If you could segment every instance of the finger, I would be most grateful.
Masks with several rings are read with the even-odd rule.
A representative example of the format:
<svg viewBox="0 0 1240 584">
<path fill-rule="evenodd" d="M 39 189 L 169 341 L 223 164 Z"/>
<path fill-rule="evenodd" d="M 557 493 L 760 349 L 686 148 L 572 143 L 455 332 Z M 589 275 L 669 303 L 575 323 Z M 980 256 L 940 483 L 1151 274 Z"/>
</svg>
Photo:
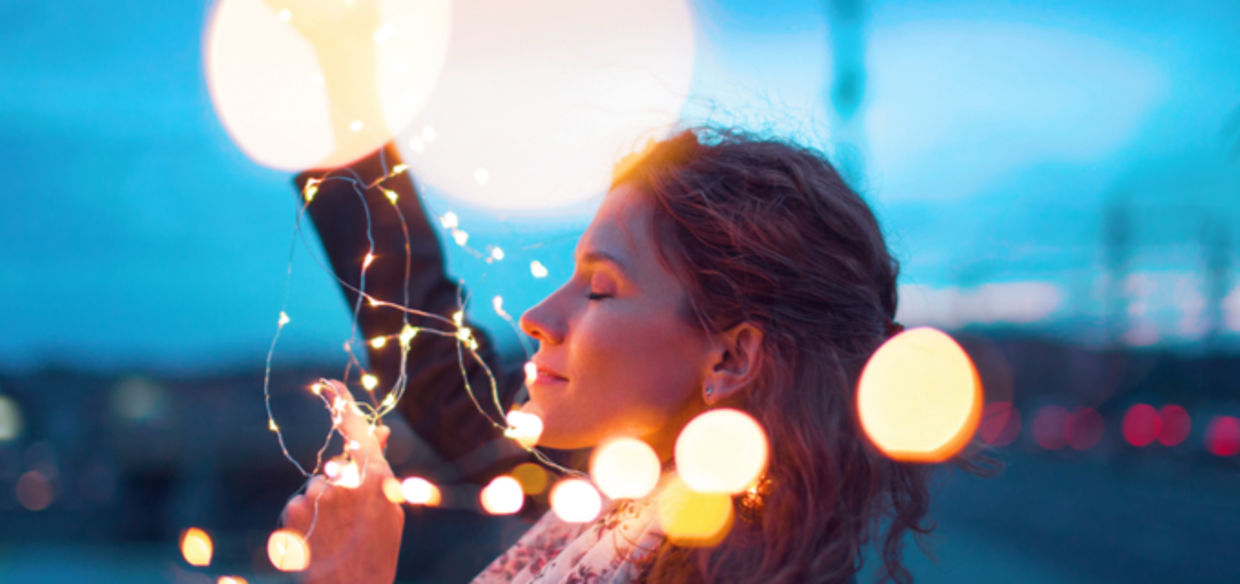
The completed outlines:
<svg viewBox="0 0 1240 584">
<path fill-rule="evenodd" d="M 308 500 L 312 502 L 317 500 L 329 486 L 329 480 L 321 475 L 314 475 L 307 484 L 304 497 Z"/>
<path fill-rule="evenodd" d="M 332 404 L 333 420 L 335 427 L 342 435 L 347 443 L 356 442 L 356 449 L 361 451 L 360 457 L 386 463 L 382 453 L 386 436 L 381 443 L 379 436 L 379 430 L 386 427 L 372 423 L 357 405 L 351 393 L 341 382 L 334 380 L 321 380 L 325 393 Z"/>
<path fill-rule="evenodd" d="M 384 449 L 386 448 L 391 432 L 391 428 L 385 425 L 380 425 L 376 432 L 380 447 Z"/>
</svg>

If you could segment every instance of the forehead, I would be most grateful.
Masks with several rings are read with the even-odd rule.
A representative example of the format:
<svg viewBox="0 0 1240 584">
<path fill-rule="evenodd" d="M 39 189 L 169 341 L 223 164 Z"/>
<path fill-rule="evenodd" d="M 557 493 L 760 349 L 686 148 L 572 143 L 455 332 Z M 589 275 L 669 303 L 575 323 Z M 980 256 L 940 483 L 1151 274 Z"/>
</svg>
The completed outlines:
<svg viewBox="0 0 1240 584">
<path fill-rule="evenodd" d="M 651 219 L 652 206 L 649 200 L 639 191 L 624 184 L 608 192 L 589 226 L 579 241 L 576 252 L 578 258 L 590 253 L 597 252 L 615 257 L 636 275 L 657 276 L 662 267 L 656 255 L 655 241 Z"/>
</svg>

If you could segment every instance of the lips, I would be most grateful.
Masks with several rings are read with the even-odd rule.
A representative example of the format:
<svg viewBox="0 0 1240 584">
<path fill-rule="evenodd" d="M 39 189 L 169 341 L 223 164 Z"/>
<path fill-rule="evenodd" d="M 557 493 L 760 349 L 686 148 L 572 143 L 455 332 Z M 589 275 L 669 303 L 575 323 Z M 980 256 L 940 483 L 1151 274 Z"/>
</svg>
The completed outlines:
<svg viewBox="0 0 1240 584">
<path fill-rule="evenodd" d="M 533 362 L 534 368 L 534 373 L 533 378 L 528 381 L 532 384 L 543 384 L 564 382 L 568 379 L 556 371 L 537 362 Z"/>
</svg>

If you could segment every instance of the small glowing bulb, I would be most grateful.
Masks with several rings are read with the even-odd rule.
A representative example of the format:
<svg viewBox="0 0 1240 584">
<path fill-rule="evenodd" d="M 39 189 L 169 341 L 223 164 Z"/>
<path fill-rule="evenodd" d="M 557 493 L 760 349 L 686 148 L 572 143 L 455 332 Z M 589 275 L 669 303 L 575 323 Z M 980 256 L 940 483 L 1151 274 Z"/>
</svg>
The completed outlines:
<svg viewBox="0 0 1240 584">
<path fill-rule="evenodd" d="M 286 325 L 290 322 L 290 319 L 286 312 L 282 311 L 279 313 L 278 326 L 282 327 Z"/>
<path fill-rule="evenodd" d="M 441 495 L 438 488 L 433 484 L 424 478 L 415 476 L 406 478 L 400 484 L 400 491 L 405 501 L 414 505 L 437 506 L 441 501 Z"/>
<path fill-rule="evenodd" d="M 456 335 L 459 341 L 471 346 L 471 348 L 475 348 L 471 329 L 467 327 L 462 327 L 457 330 Z"/>
<path fill-rule="evenodd" d="M 427 126 L 423 128 L 421 135 L 424 141 L 428 143 L 432 142 L 437 138 L 437 133 L 433 127 Z"/>
<path fill-rule="evenodd" d="M 469 237 L 468 233 L 462 230 L 458 229 L 454 229 L 452 232 L 452 236 L 454 240 L 458 245 L 462 246 L 466 245 Z"/>
<path fill-rule="evenodd" d="M 541 279 L 548 275 L 548 270 L 539 260 L 533 260 L 530 265 L 530 270 L 533 277 Z"/>
<path fill-rule="evenodd" d="M 503 300 L 501 296 L 498 295 L 493 298 L 493 307 L 496 312 L 501 315 L 504 315 L 505 313 L 503 309 Z"/>
<path fill-rule="evenodd" d="M 525 381 L 527 385 L 532 384 L 536 379 L 538 374 L 537 365 L 531 361 L 524 364 Z"/>
<path fill-rule="evenodd" d="M 390 408 L 395 405 L 395 394 L 390 393 L 385 396 L 381 403 L 381 408 Z"/>
<path fill-rule="evenodd" d="M 315 395 L 321 395 L 323 389 L 321 383 L 317 382 L 311 384 L 309 388 L 311 392 Z"/>
<path fill-rule="evenodd" d="M 311 178 L 307 180 L 307 181 L 303 190 L 303 196 L 307 204 L 310 203 L 318 191 L 319 184 L 321 183 L 321 179 Z"/>
<path fill-rule="evenodd" d="M 479 168 L 475 169 L 474 174 L 475 181 L 480 185 L 486 185 L 489 180 L 489 172 L 486 168 Z"/>
<path fill-rule="evenodd" d="M 485 511 L 493 515 L 508 515 L 516 513 L 521 509 L 524 503 L 524 494 L 518 481 L 513 477 L 506 475 L 502 475 L 492 480 L 480 493 L 480 502 Z"/>
<path fill-rule="evenodd" d="M 383 188 L 382 190 L 387 199 L 393 204 L 397 204 L 398 194 L 394 190 Z"/>
<path fill-rule="evenodd" d="M 291 11 L 287 9 L 284 9 L 279 11 L 278 15 L 278 19 L 282 22 L 290 22 L 292 15 Z"/>
<path fill-rule="evenodd" d="M 371 253 L 367 253 L 363 261 L 363 269 L 367 268 L 374 262 L 375 256 Z"/>
<path fill-rule="evenodd" d="M 423 140 L 419 137 L 411 137 L 408 143 L 411 150 L 412 150 L 416 153 L 420 153 L 424 152 L 425 148 L 425 144 Z"/>
<path fill-rule="evenodd" d="M 217 580 L 217 584 L 248 584 L 248 582 L 245 578 L 237 576 L 222 576 Z"/>
<path fill-rule="evenodd" d="M 441 225 L 446 229 L 456 229 L 459 224 L 459 218 L 453 211 L 449 211 L 440 217 Z"/>
<path fill-rule="evenodd" d="M 275 419 L 269 418 L 269 420 L 268 429 L 273 432 L 278 432 L 279 428 L 274 420 Z"/>
<path fill-rule="evenodd" d="M 399 335 L 400 344 L 404 349 L 408 349 L 411 341 L 417 334 L 417 329 L 405 323 Z"/>
<path fill-rule="evenodd" d="M 498 261 L 503 260 L 505 256 L 504 251 L 498 246 L 496 246 L 491 249 L 491 259 Z"/>
<path fill-rule="evenodd" d="M 365 389 L 369 391 L 373 391 L 377 387 L 378 383 L 378 379 L 375 375 L 367 373 L 361 377 L 361 383 Z"/>
<path fill-rule="evenodd" d="M 382 484 L 382 490 L 384 495 L 391 503 L 400 504 L 405 502 L 405 498 L 402 493 L 400 481 L 390 476 L 385 478 Z"/>
<path fill-rule="evenodd" d="M 363 123 L 359 120 L 355 120 L 349 124 L 349 129 L 353 132 L 357 132 L 361 131 L 363 127 Z"/>
<path fill-rule="evenodd" d="M 310 549 L 304 537 L 299 533 L 290 529 L 281 529 L 272 533 L 268 540 L 268 558 L 276 569 L 287 572 L 297 572 L 305 570 L 308 566 L 310 561 Z"/>
<path fill-rule="evenodd" d="M 349 489 L 355 489 L 362 484 L 360 468 L 355 461 L 349 461 L 343 464 L 338 463 L 333 467 L 331 465 L 333 461 L 329 461 L 325 466 L 324 473 L 329 479 L 331 483 Z M 334 474 L 331 470 L 335 470 Z"/>
<path fill-rule="evenodd" d="M 578 478 L 569 478 L 558 482 L 552 489 L 549 496 L 551 508 L 559 518 L 566 522 L 579 523 L 591 521 L 597 516 L 601 510 L 602 502 L 597 490 L 586 481 Z"/>
<path fill-rule="evenodd" d="M 355 439 L 350 439 L 346 447 L 350 450 L 356 451 L 361 449 L 361 443 Z"/>
<path fill-rule="evenodd" d="M 463 323 L 464 314 L 462 310 L 458 310 L 453 313 L 452 318 L 453 321 L 456 326 L 460 327 Z"/>
<path fill-rule="evenodd" d="M 391 176 L 395 176 L 403 173 L 408 170 L 408 165 L 401 163 L 394 166 L 390 174 Z"/>
<path fill-rule="evenodd" d="M 209 566 L 213 553 L 213 545 L 211 537 L 204 531 L 195 527 L 191 527 L 183 532 L 181 539 L 181 550 L 186 562 L 193 566 L 200 567 Z"/>
<path fill-rule="evenodd" d="M 504 432 L 505 436 L 516 441 L 525 448 L 532 448 L 538 441 L 544 428 L 541 418 L 534 414 L 517 410 L 511 410 L 505 418 L 509 426 Z"/>
<path fill-rule="evenodd" d="M 379 336 L 371 339 L 369 343 L 372 348 L 377 349 L 381 349 L 386 345 L 387 341 L 387 336 Z"/>
</svg>

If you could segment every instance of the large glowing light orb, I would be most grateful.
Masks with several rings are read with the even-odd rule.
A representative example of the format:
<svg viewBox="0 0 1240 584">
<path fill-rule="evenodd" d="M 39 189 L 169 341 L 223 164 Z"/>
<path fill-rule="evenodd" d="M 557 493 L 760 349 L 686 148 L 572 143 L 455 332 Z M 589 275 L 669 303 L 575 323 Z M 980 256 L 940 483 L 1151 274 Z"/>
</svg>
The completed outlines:
<svg viewBox="0 0 1240 584">
<path fill-rule="evenodd" d="M 727 535 L 733 520 L 733 506 L 731 496 L 720 493 L 700 493 L 688 487 L 678 476 L 672 476 L 656 497 L 657 515 L 660 526 L 665 534 L 674 544 L 685 546 L 706 546 L 715 545 Z"/>
<path fill-rule="evenodd" d="M 952 457 L 969 441 L 981 418 L 982 388 L 972 361 L 960 346 L 947 334 L 931 328 L 915 328 L 896 335 L 883 344 L 872 356 L 862 372 L 857 389 L 857 405 L 863 429 L 875 445 L 887 455 L 896 460 L 920 462 L 938 462 Z"/>
<path fill-rule="evenodd" d="M 611 499 L 630 498 L 640 498 L 651 492 L 657 484 L 661 473 L 661 466 L 658 456 L 648 444 L 638 439 L 627 437 L 619 437 L 604 442 L 593 453 L 590 464 L 590 474 L 601 491 Z"/>
<path fill-rule="evenodd" d="M 564 206 L 601 194 L 610 180 L 612 163 L 643 145 L 647 139 L 661 137 L 678 118 L 690 85 L 694 58 L 693 18 L 686 0 L 630 0 L 623 2 L 461 0 L 453 5 L 453 30 L 445 66 L 435 92 L 423 111 L 397 142 L 414 175 L 450 196 L 481 206 L 502 209 L 541 209 Z"/>
<path fill-rule="evenodd" d="M 597 517 L 602 507 L 602 502 L 598 492 L 589 482 L 578 478 L 570 478 L 559 481 L 552 489 L 549 496 L 550 506 L 559 518 L 565 522 L 576 523 L 588 522 Z"/>
<path fill-rule="evenodd" d="M 217 113 L 227 131 L 245 153 L 260 164 L 283 170 L 336 166 L 351 161 L 377 148 L 409 124 L 430 96 L 441 71 L 450 33 L 451 0 L 361 0 L 328 2 L 316 0 L 219 0 L 214 7 L 205 36 L 205 68 L 210 94 Z"/>
<path fill-rule="evenodd" d="M 754 484 L 766 466 L 769 447 L 765 432 L 757 421 L 747 414 L 735 409 L 722 408 L 709 410 L 697 416 L 683 428 L 675 443 L 675 458 L 677 471 L 684 483 L 697 492 L 706 493 L 740 493 Z"/>
</svg>

